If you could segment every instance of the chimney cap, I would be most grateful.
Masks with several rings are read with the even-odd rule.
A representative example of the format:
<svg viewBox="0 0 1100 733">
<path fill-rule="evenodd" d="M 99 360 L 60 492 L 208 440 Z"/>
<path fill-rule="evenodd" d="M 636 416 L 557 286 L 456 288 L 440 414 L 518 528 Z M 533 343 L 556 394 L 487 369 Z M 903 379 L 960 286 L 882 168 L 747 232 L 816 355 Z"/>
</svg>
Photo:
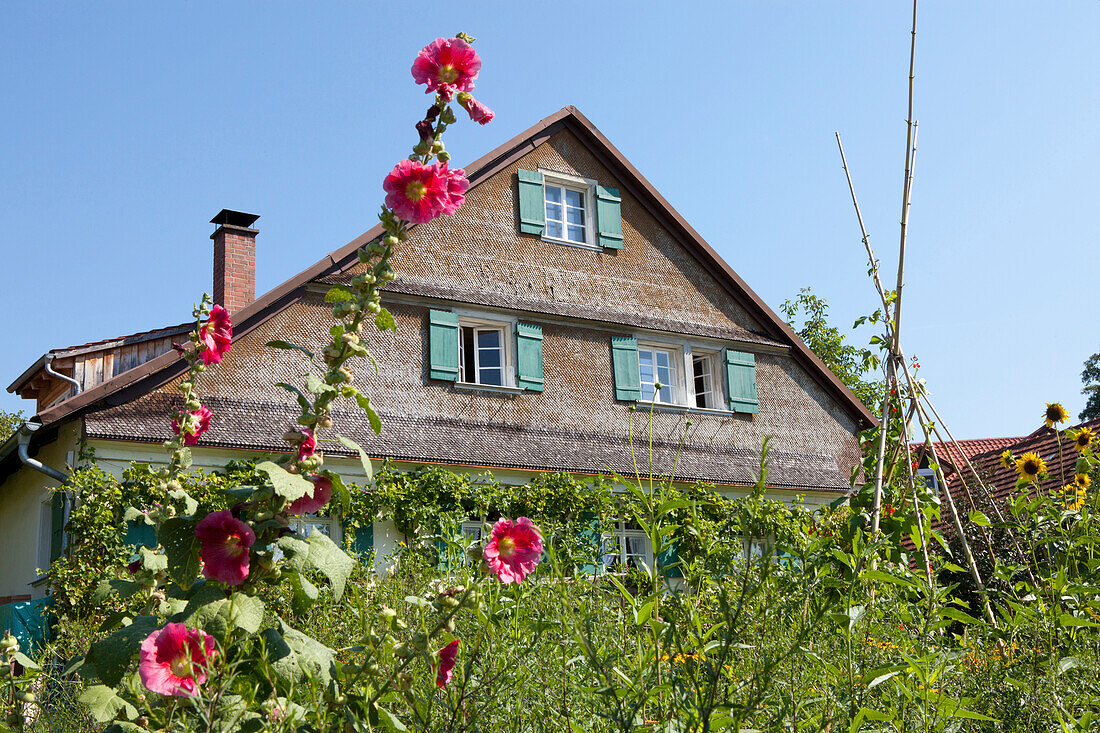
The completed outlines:
<svg viewBox="0 0 1100 733">
<path fill-rule="evenodd" d="M 227 209 L 222 209 L 215 217 L 211 219 L 210 223 L 225 226 L 225 225 L 244 228 L 250 228 L 255 221 L 260 218 L 259 215 Z"/>
</svg>

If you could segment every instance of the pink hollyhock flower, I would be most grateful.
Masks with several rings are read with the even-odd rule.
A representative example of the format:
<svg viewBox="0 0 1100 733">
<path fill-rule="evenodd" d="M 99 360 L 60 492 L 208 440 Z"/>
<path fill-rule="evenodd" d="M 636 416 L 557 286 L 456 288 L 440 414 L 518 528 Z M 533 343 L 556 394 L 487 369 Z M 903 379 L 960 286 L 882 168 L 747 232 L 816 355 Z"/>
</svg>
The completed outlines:
<svg viewBox="0 0 1100 733">
<path fill-rule="evenodd" d="M 440 175 L 445 178 L 447 189 L 447 199 L 441 212 L 446 215 L 452 215 L 459 209 L 464 202 L 465 194 L 469 187 L 469 182 L 466 178 L 463 169 L 450 170 L 445 163 L 439 165 Z"/>
<path fill-rule="evenodd" d="M 216 654 L 213 637 L 198 629 L 188 629 L 183 623 L 171 623 L 151 633 L 140 645 L 139 672 L 143 685 L 153 692 L 166 696 L 193 697 L 197 695 L 199 687 L 207 678 L 206 669 Z"/>
<path fill-rule="evenodd" d="M 450 197 L 449 182 L 445 176 L 440 174 L 440 164 L 426 165 L 418 161 L 401 160 L 384 180 L 383 187 L 386 192 L 385 204 L 400 218 L 416 223 L 425 223 L 439 216 L 447 205 Z"/>
<path fill-rule="evenodd" d="M 495 114 L 486 106 L 478 101 L 471 95 L 467 93 L 460 93 L 457 97 L 458 102 L 468 113 L 472 120 L 482 125 L 488 124 L 494 118 Z"/>
<path fill-rule="evenodd" d="M 293 515 L 301 515 L 315 513 L 326 505 L 331 498 L 333 490 L 332 480 L 325 476 L 318 476 L 310 478 L 314 486 L 312 496 L 304 496 L 291 503 L 287 509 L 287 513 Z"/>
<path fill-rule="evenodd" d="M 412 66 L 411 70 L 415 83 L 427 85 L 426 93 L 438 92 L 449 101 L 454 91 L 465 92 L 472 91 L 481 66 L 481 61 L 478 55 L 466 41 L 458 38 L 438 38 L 420 51 Z"/>
<path fill-rule="evenodd" d="M 535 525 L 527 517 L 520 517 L 514 523 L 506 518 L 499 519 L 494 526 L 490 540 L 483 551 L 483 555 L 490 569 L 503 584 L 522 582 L 526 576 L 533 572 L 539 563 L 543 547 L 542 539 Z"/>
<path fill-rule="evenodd" d="M 223 355 L 231 350 L 232 328 L 228 311 L 220 305 L 214 305 L 210 312 L 208 322 L 200 328 L 200 338 L 203 344 L 202 359 L 205 364 L 220 363 Z"/>
<path fill-rule="evenodd" d="M 439 660 L 437 671 L 437 687 L 442 688 L 451 682 L 453 675 L 453 669 L 456 663 L 457 651 L 460 641 L 455 639 L 439 650 L 437 653 Z"/>
<path fill-rule="evenodd" d="M 249 574 L 249 549 L 255 541 L 255 536 L 251 528 L 245 523 L 233 517 L 229 509 L 210 513 L 196 525 L 196 535 L 201 544 L 200 556 L 203 562 L 203 576 L 230 585 L 240 585 Z"/>
<path fill-rule="evenodd" d="M 201 406 L 198 410 L 190 411 L 185 419 L 186 426 L 184 442 L 186 446 L 196 445 L 199 439 L 209 428 L 209 424 L 213 414 L 207 407 Z M 179 435 L 181 429 L 178 419 L 172 419 L 172 428 L 175 433 Z"/>
<path fill-rule="evenodd" d="M 307 428 L 302 430 L 304 438 L 299 445 L 298 460 L 303 460 L 314 455 L 316 448 L 316 442 L 314 430 Z"/>
</svg>

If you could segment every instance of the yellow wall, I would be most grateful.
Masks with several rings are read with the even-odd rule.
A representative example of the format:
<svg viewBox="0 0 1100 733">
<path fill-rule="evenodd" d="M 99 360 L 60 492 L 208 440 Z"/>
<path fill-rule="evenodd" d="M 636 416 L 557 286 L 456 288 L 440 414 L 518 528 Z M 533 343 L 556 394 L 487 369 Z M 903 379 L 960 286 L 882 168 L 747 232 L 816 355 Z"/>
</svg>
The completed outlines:
<svg viewBox="0 0 1100 733">
<path fill-rule="evenodd" d="M 37 573 L 40 537 L 44 537 L 48 547 L 50 525 L 42 526 L 42 520 L 49 522 L 49 515 L 42 512 L 42 502 L 49 499 L 51 495 L 47 487 L 57 486 L 57 482 L 29 467 L 23 466 L 0 485 L 0 550 L 4 554 L 0 563 L 0 597 L 28 595 L 38 599 L 46 594 L 44 584 L 31 585 L 40 577 Z M 35 458 L 50 467 L 68 473 L 66 466 L 69 452 L 75 450 L 79 422 L 74 422 L 61 427 L 57 440 L 39 449 Z"/>
</svg>

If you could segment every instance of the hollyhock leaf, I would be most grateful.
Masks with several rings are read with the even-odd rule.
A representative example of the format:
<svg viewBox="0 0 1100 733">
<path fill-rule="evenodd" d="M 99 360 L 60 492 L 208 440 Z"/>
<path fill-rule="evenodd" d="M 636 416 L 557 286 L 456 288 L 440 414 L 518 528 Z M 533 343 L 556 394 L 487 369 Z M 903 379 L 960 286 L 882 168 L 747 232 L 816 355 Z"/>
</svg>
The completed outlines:
<svg viewBox="0 0 1100 733">
<path fill-rule="evenodd" d="M 139 550 L 142 568 L 154 574 L 168 569 L 168 558 L 164 555 L 156 552 L 150 548 L 142 547 Z"/>
<path fill-rule="evenodd" d="M 300 572 L 292 572 L 287 574 L 291 581 L 292 593 L 292 608 L 295 614 L 301 615 L 305 614 L 316 601 L 319 596 L 319 589 L 315 586 Z"/>
<path fill-rule="evenodd" d="M 335 657 L 335 652 L 309 636 L 287 625 L 280 618 L 279 625 L 279 630 L 286 643 L 295 654 L 301 668 L 326 685 L 331 680 L 331 670 Z"/>
<path fill-rule="evenodd" d="M 169 497 L 184 504 L 184 514 L 194 514 L 198 508 L 198 502 L 191 497 L 187 492 L 182 489 L 175 489 L 168 492 Z"/>
<path fill-rule="evenodd" d="M 336 435 L 337 440 L 344 446 L 350 449 L 358 452 L 364 470 L 369 482 L 373 476 L 373 468 L 370 460 L 363 448 L 357 443 L 349 438 L 340 435 Z M 364 400 L 360 403 L 361 407 L 367 399 L 365 396 L 357 395 L 357 401 Z"/>
<path fill-rule="evenodd" d="M 292 571 L 299 572 L 305 570 L 307 566 L 307 560 L 310 548 L 308 543 L 294 536 L 283 536 L 275 544 L 283 552 L 285 566 Z"/>
<path fill-rule="evenodd" d="M 16 651 L 12 654 L 12 658 L 27 670 L 36 671 L 41 670 L 41 667 L 35 662 L 21 652 Z"/>
<path fill-rule="evenodd" d="M 159 538 L 165 549 L 166 557 L 166 568 L 170 577 L 185 589 L 191 587 L 199 575 L 200 569 L 200 544 L 195 532 L 196 522 L 193 518 L 183 517 L 176 517 L 166 520 L 160 529 Z"/>
<path fill-rule="evenodd" d="M 279 680 L 287 684 L 295 684 L 304 680 L 304 674 L 295 654 L 276 628 L 266 628 L 261 635 L 266 660 Z"/>
<path fill-rule="evenodd" d="M 295 386 L 284 382 L 280 382 L 274 385 L 280 387 L 294 394 L 299 405 L 303 411 L 310 411 L 312 408 L 310 402 L 301 391 Z"/>
<path fill-rule="evenodd" d="M 379 717 L 379 722 L 390 730 L 400 733 L 409 729 L 394 714 L 385 708 L 375 706 Z"/>
<path fill-rule="evenodd" d="M 226 619 L 221 615 L 227 602 L 224 592 L 213 584 L 203 581 L 195 584 L 194 589 L 183 610 L 170 619 L 171 622 L 182 623 L 190 628 L 199 628 L 218 638 L 222 638 L 229 627 Z"/>
<path fill-rule="evenodd" d="M 341 511 L 346 515 L 350 510 L 350 502 L 351 498 L 349 490 L 343 482 L 339 475 L 333 472 L 327 471 L 321 474 L 328 478 L 332 484 L 333 488 L 333 494 L 336 498 Z"/>
<path fill-rule="evenodd" d="M 292 474 L 288 472 L 280 466 L 270 461 L 263 461 L 255 467 L 257 471 L 267 474 L 276 493 L 287 501 L 291 502 L 313 492 L 313 484 L 300 475 Z"/>
<path fill-rule="evenodd" d="M 142 586 L 135 582 L 122 579 L 103 580 L 98 583 L 90 598 L 91 603 L 95 605 L 99 605 L 112 596 L 117 594 L 122 599 L 128 598 L 140 590 Z"/>
<path fill-rule="evenodd" d="M 147 636 L 157 628 L 158 624 L 157 618 L 153 616 L 139 616 L 128 625 L 121 628 L 100 640 L 92 643 L 85 659 L 94 667 L 99 680 L 110 687 L 116 687 L 129 667 L 134 656 Z"/>
<path fill-rule="evenodd" d="M 133 507 L 127 507 L 124 513 L 124 521 L 129 522 L 133 521 L 135 522 L 139 521 L 146 524 L 152 525 L 153 523 L 146 512 L 140 510 Z"/>
<path fill-rule="evenodd" d="M 313 532 L 308 539 L 309 548 L 308 559 L 309 565 L 324 574 L 329 580 L 333 587 L 335 600 L 339 601 L 343 594 L 346 582 L 356 564 L 354 560 L 340 549 L 328 536 L 320 532 Z"/>
<path fill-rule="evenodd" d="M 184 470 L 190 468 L 193 464 L 193 458 L 191 450 L 185 446 L 179 452 L 180 468 Z"/>
<path fill-rule="evenodd" d="M 267 342 L 265 345 L 269 347 L 290 350 L 296 350 L 300 351 L 312 359 L 314 357 L 314 353 L 303 347 L 283 340 L 273 340 Z"/>
<path fill-rule="evenodd" d="M 115 719 L 121 711 L 128 717 L 137 717 L 137 710 L 122 698 L 118 696 L 113 688 L 102 685 L 90 685 L 83 690 L 78 699 L 86 706 L 95 720 L 100 723 L 106 723 Z"/>
<path fill-rule="evenodd" d="M 324 298 L 325 303 L 336 303 L 348 301 L 354 301 L 358 299 L 356 293 L 346 286 L 338 285 L 334 285 L 329 289 Z"/>
<path fill-rule="evenodd" d="M 396 331 L 396 323 L 394 318 L 390 312 L 384 308 L 375 316 L 375 323 L 377 328 L 382 331 L 389 330 Z"/>
<path fill-rule="evenodd" d="M 336 388 L 326 383 L 314 374 L 309 374 L 307 377 L 307 391 L 314 395 L 319 395 L 332 393 L 336 393 Z"/>
<path fill-rule="evenodd" d="M 250 634 L 254 634 L 258 632 L 262 624 L 264 613 L 264 603 L 259 597 L 237 592 L 231 598 L 226 608 L 229 614 L 229 620 L 232 625 Z"/>
</svg>

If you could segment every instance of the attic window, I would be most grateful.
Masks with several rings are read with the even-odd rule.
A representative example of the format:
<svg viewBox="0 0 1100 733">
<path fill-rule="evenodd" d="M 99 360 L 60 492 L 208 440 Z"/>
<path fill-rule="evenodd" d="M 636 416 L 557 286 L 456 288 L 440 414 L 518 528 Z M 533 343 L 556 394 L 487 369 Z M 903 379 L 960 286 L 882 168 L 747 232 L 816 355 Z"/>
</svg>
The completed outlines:
<svg viewBox="0 0 1100 733">
<path fill-rule="evenodd" d="M 577 244 L 590 244 L 588 221 L 591 219 L 588 213 L 588 191 L 575 185 L 565 185 L 547 177 L 544 184 L 544 194 L 546 225 L 545 236 L 550 239 L 562 240 Z"/>
</svg>

